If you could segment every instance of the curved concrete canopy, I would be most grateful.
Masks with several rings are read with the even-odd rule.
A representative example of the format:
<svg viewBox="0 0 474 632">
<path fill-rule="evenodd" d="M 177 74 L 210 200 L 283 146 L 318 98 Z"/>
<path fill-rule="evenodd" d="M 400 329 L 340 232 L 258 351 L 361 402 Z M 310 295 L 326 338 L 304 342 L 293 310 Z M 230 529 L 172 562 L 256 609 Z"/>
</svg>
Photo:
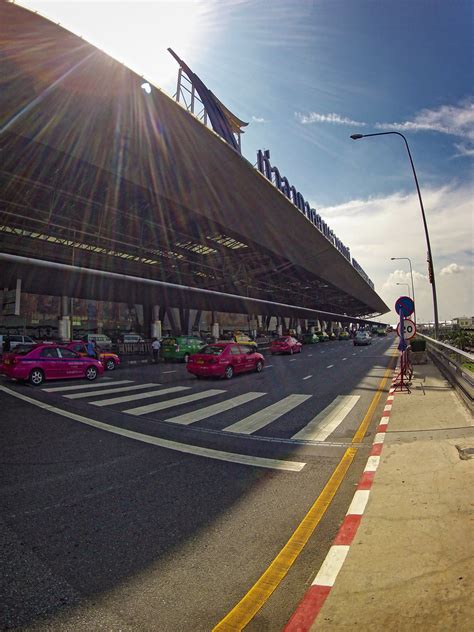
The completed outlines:
<svg viewBox="0 0 474 632">
<path fill-rule="evenodd" d="M 88 43 L 43 18 L 13 5 L 2 5 L 4 30 L 1 38 L 5 55 L 3 66 L 7 80 L 2 98 L 3 104 L 2 131 L 28 138 L 121 177 L 125 180 L 148 189 L 155 200 L 153 208 L 140 211 L 143 220 L 155 217 L 185 228 L 188 224 L 213 223 L 268 251 L 284 256 L 287 261 L 309 272 L 366 306 L 366 313 L 386 313 L 388 307 L 352 266 L 288 199 L 233 149 L 157 88 L 147 95 L 140 87 L 142 78 Z M 103 234 L 113 230 L 116 220 L 106 206 L 101 227 Z M 28 46 L 18 51 L 18 40 L 28 41 Z"/>
</svg>

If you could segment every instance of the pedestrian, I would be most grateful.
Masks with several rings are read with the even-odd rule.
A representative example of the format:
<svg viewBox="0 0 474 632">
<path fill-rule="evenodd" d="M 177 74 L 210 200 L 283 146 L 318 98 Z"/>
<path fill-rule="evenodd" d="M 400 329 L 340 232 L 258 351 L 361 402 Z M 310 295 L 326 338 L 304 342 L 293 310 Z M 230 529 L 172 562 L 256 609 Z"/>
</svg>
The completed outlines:
<svg viewBox="0 0 474 632">
<path fill-rule="evenodd" d="M 153 363 L 158 363 L 159 361 L 159 353 L 161 345 L 159 340 L 155 337 L 152 342 Z"/>
<path fill-rule="evenodd" d="M 6 353 L 11 351 L 11 343 L 9 335 L 7 334 L 4 339 L 3 342 L 3 353 Z"/>
<path fill-rule="evenodd" d="M 97 359 L 97 357 L 94 343 L 93 341 L 89 339 L 87 343 L 86 349 L 88 357 L 91 357 Z"/>
</svg>

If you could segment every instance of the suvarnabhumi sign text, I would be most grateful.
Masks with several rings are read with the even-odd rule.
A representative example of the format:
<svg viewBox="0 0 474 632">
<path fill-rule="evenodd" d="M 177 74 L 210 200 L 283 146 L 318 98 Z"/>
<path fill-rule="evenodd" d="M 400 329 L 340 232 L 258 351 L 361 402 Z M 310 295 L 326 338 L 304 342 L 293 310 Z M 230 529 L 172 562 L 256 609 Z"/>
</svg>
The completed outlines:
<svg viewBox="0 0 474 632">
<path fill-rule="evenodd" d="M 357 261 L 351 257 L 349 248 L 339 239 L 316 211 L 304 199 L 300 192 L 296 190 L 294 186 L 290 184 L 287 178 L 281 175 L 279 169 L 270 163 L 270 154 L 269 150 L 258 150 L 257 157 L 257 169 L 280 190 L 313 224 L 353 266 L 369 285 L 374 290 L 374 285 L 373 283 Z"/>
</svg>

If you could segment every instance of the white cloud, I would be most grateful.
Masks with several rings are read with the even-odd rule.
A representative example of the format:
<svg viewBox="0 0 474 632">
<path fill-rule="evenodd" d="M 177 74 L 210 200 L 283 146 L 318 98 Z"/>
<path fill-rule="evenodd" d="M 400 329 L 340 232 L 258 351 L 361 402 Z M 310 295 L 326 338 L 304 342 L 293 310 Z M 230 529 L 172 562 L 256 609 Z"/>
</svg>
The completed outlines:
<svg viewBox="0 0 474 632">
<path fill-rule="evenodd" d="M 267 123 L 268 121 L 262 117 L 260 117 L 252 116 L 252 122 L 257 123 Z"/>
<path fill-rule="evenodd" d="M 447 266 L 443 268 L 440 272 L 441 275 L 447 275 L 458 274 L 463 272 L 465 268 L 455 263 L 452 263 Z"/>
<path fill-rule="evenodd" d="M 392 311 L 396 298 L 407 291 L 406 287 L 396 285 L 397 282 L 408 284 L 411 291 L 411 277 L 408 261 L 391 261 L 390 257 L 407 257 L 412 260 L 417 316 L 420 322 L 433 321 L 433 306 L 432 287 L 429 282 L 426 258 L 427 247 L 418 198 L 415 191 L 412 195 L 399 194 L 365 200 L 352 200 L 340 205 L 323 208 L 312 204 L 344 243 L 351 248 L 351 252 L 375 284 L 376 290 Z M 470 183 L 462 187 L 447 186 L 440 188 L 423 188 L 423 199 L 434 262 L 439 314 L 440 320 L 449 320 L 461 314 L 474 312 L 473 283 L 468 280 L 473 278 L 472 246 L 473 238 L 472 201 L 474 194 L 474 184 Z M 463 268 L 464 274 L 455 274 L 451 266 L 454 260 L 459 268 Z M 396 323 L 397 315 L 393 312 L 386 317 Z M 445 272 L 446 267 L 452 269 L 450 274 Z"/>
<path fill-rule="evenodd" d="M 445 105 L 435 109 L 424 109 L 411 120 L 396 123 L 375 123 L 376 129 L 390 129 L 400 131 L 406 130 L 415 131 L 425 131 L 429 130 L 460 137 L 474 142 L 474 101 L 467 101 L 457 106 L 451 105 Z"/>
<path fill-rule="evenodd" d="M 325 114 L 320 114 L 315 112 L 311 112 L 307 115 L 300 113 L 295 112 L 295 117 L 301 124 L 326 123 L 341 125 L 365 126 L 365 123 L 356 121 L 339 115 L 335 113 Z"/>
<path fill-rule="evenodd" d="M 472 147 L 468 145 L 465 143 L 455 143 L 455 148 L 458 152 L 452 157 L 467 157 L 474 156 L 474 144 Z"/>
</svg>

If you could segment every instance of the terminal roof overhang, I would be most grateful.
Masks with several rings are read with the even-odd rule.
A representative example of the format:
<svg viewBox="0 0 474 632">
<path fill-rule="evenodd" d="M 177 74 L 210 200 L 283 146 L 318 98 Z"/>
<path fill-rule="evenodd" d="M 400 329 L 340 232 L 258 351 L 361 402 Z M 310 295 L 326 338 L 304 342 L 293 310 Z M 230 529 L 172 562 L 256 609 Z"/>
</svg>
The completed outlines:
<svg viewBox="0 0 474 632">
<path fill-rule="evenodd" d="M 140 87 L 143 79 L 83 40 L 35 14 L 14 5 L 1 4 L 4 87 L 2 93 L 3 187 L 1 217 L 1 250 L 30 257 L 40 255 L 47 260 L 161 280 L 353 316 L 388 312 L 388 308 L 354 268 L 287 198 L 227 144 L 157 88 L 147 95 Z"/>
</svg>

